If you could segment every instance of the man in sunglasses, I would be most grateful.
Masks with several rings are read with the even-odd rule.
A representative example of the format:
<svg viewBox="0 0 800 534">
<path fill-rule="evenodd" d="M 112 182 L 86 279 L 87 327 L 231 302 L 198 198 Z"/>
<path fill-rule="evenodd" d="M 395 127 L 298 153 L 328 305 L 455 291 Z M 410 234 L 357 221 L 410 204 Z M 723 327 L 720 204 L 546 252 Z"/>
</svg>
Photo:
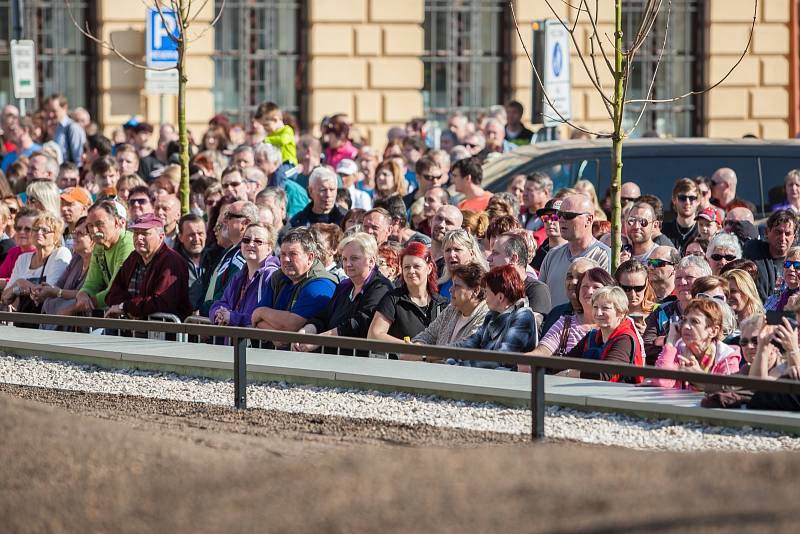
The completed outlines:
<svg viewBox="0 0 800 534">
<path fill-rule="evenodd" d="M 672 191 L 672 202 L 676 217 L 675 221 L 665 222 L 662 227 L 662 233 L 672 241 L 679 250 L 683 250 L 688 243 L 697 236 L 697 224 L 696 219 L 700 197 L 697 184 L 689 178 L 683 178 L 676 181 Z"/>
<path fill-rule="evenodd" d="M 766 224 L 766 241 L 754 239 L 745 244 L 742 257 L 752 260 L 756 264 L 759 274 L 757 287 L 761 301 L 766 301 L 768 296 L 781 290 L 784 267 L 783 263 L 787 252 L 794 242 L 796 237 L 798 221 L 797 216 L 790 210 L 779 210 L 770 215 Z"/>
<path fill-rule="evenodd" d="M 412 204 L 418 200 L 424 198 L 427 192 L 436 187 L 444 187 L 448 180 L 448 176 L 440 167 L 434 159 L 427 155 L 418 160 L 415 165 L 415 170 L 418 183 L 418 188 L 404 196 L 403 200 L 407 208 L 410 209 Z"/>
<path fill-rule="evenodd" d="M 674 300 L 675 280 L 676 266 L 680 259 L 680 254 L 675 248 L 667 246 L 657 246 L 651 253 L 645 265 L 648 271 L 648 278 L 659 303 L 663 303 L 668 300 Z"/>
<path fill-rule="evenodd" d="M 535 212 L 542 222 L 547 239 L 543 241 L 537 250 L 531 263 L 533 268 L 539 271 L 546 256 L 549 251 L 567 242 L 561 236 L 558 216 L 557 214 L 563 201 L 554 198 L 547 201 L 544 207 Z"/>
<path fill-rule="evenodd" d="M 627 230 L 627 234 L 632 246 L 632 258 L 641 263 L 645 262 L 649 257 L 652 252 L 657 246 L 653 240 L 655 216 L 653 208 L 648 204 L 644 202 L 637 202 L 632 207 L 624 221 Z"/>
<path fill-rule="evenodd" d="M 550 289 L 552 306 L 556 306 L 569 302 L 565 286 L 565 277 L 574 257 L 585 257 L 595 260 L 603 269 L 610 270 L 610 262 L 611 252 L 609 247 L 594 238 L 592 231 L 592 223 L 594 219 L 594 213 L 593 206 L 589 198 L 581 194 L 565 196 L 558 212 L 559 224 L 561 236 L 568 242 L 550 251 L 543 262 L 540 274 L 540 280 L 548 285 Z"/>
<path fill-rule="evenodd" d="M 544 225 L 539 212 L 545 208 L 552 196 L 553 190 L 553 183 L 549 176 L 540 172 L 534 172 L 526 177 L 523 193 L 523 198 L 524 208 L 520 216 L 520 221 L 526 230 L 535 231 L 539 230 Z"/>
</svg>

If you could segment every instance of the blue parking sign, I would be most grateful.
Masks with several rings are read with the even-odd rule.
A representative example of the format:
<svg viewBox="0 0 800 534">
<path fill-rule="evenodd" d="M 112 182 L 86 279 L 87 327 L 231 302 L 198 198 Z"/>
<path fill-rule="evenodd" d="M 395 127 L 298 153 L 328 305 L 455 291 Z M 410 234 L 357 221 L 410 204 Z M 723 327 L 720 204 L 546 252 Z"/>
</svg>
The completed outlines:
<svg viewBox="0 0 800 534">
<path fill-rule="evenodd" d="M 158 10 L 149 7 L 147 16 L 146 37 L 146 59 L 148 67 L 172 67 L 177 65 L 178 57 L 178 44 L 170 36 L 180 37 L 175 11 L 162 9 L 163 19 Z"/>
</svg>

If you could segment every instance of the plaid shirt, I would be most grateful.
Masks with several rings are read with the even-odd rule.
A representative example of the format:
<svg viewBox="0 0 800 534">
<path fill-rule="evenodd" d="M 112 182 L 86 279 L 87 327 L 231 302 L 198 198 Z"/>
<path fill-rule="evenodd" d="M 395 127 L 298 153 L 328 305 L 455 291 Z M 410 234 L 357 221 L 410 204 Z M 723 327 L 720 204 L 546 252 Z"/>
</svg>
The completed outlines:
<svg viewBox="0 0 800 534">
<path fill-rule="evenodd" d="M 143 262 L 139 261 L 137 264 L 134 271 L 129 283 L 128 290 L 131 296 L 139 296 L 146 272 L 146 267 Z"/>
</svg>

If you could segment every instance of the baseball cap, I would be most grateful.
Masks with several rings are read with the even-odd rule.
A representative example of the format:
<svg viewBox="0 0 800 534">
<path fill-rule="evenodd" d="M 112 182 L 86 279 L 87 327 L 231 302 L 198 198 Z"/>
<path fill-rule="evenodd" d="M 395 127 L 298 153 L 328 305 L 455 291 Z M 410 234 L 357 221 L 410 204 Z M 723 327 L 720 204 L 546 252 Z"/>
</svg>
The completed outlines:
<svg viewBox="0 0 800 534">
<path fill-rule="evenodd" d="M 336 168 L 336 173 L 340 175 L 349 176 L 355 175 L 358 171 L 358 167 L 354 161 L 350 159 L 342 159 L 338 164 Z"/>
<path fill-rule="evenodd" d="M 64 190 L 60 196 L 61 200 L 69 203 L 73 203 L 77 202 L 81 204 L 86 207 L 90 206 L 92 202 L 90 197 L 82 188 L 78 187 L 71 187 Z"/>
<path fill-rule="evenodd" d="M 135 220 L 133 224 L 130 228 L 133 230 L 137 229 L 142 230 L 147 230 L 153 228 L 163 228 L 164 224 L 163 220 L 154 213 L 146 213 L 140 217 Z"/>
<path fill-rule="evenodd" d="M 139 121 L 135 117 L 131 117 L 130 119 L 123 124 L 123 128 L 126 129 L 134 129 L 139 125 Z"/>
<path fill-rule="evenodd" d="M 548 201 L 544 207 L 537 210 L 536 213 L 537 216 L 541 216 L 548 213 L 552 213 L 557 212 L 560 208 L 562 203 L 562 199 L 556 199 L 552 198 Z"/>
<path fill-rule="evenodd" d="M 699 218 L 703 218 L 710 221 L 715 222 L 722 227 L 723 223 L 723 216 L 721 211 L 717 208 L 712 206 L 708 206 L 701 211 L 697 216 Z"/>
</svg>

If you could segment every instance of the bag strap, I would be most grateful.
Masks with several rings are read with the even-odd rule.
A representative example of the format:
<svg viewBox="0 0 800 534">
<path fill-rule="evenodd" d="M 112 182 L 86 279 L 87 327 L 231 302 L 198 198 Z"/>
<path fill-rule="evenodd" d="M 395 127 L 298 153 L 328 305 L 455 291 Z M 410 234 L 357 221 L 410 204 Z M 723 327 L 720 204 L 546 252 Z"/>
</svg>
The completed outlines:
<svg viewBox="0 0 800 534">
<path fill-rule="evenodd" d="M 562 355 L 566 354 L 566 346 L 567 346 L 569 330 L 571 326 L 573 315 L 566 315 L 564 318 L 562 331 L 560 336 L 559 343 L 556 353 L 556 355 Z"/>
</svg>

